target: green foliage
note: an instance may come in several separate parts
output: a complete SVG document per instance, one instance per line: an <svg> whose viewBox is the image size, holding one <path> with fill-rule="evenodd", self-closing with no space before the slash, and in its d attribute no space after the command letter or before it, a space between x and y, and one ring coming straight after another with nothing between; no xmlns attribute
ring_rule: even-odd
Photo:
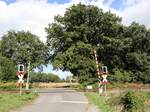
<svg viewBox="0 0 150 112"><path fill-rule="evenodd" d="M20 98L20 95L18 94L0 94L0 112L8 112L12 110L13 109L15 109L22 106L28 102L32 101L36 96L37 98L37 94L33 93L29 94L23 94Z"/></svg>
<svg viewBox="0 0 150 112"><path fill-rule="evenodd" d="M112 82L121 82L119 83L127 82L131 82L132 76L131 78L131 73L125 71L121 71L117 70L115 71L114 72L114 73L108 77L109 81Z"/></svg>
<svg viewBox="0 0 150 112"><path fill-rule="evenodd" d="M124 106L124 112L142 112L143 106L142 107L143 103L143 101L141 97L140 99L141 95L140 97L137 93L133 92L128 92L128 94L127 92L123 98L122 97L122 102Z"/></svg>
<svg viewBox="0 0 150 112"><path fill-rule="evenodd" d="M31 75L31 82L59 82L60 80L60 78L56 75L51 73L49 74L44 73L40 73L32 72Z"/></svg>
<svg viewBox="0 0 150 112"><path fill-rule="evenodd" d="M29 32L19 31L17 32L13 31L9 31L8 33L3 36L2 36L1 40L0 51L2 55L3 56L13 60L16 64L18 63L22 63L26 65L27 65L28 62L30 62L32 66L32 68L34 68L44 63L47 57L47 47L41 42L37 36L32 34Z"/></svg>
<svg viewBox="0 0 150 112"><path fill-rule="evenodd" d="M37 36L32 34L29 32L20 31L16 32L14 31L10 31L1 38L0 43L0 52L2 57L6 57L10 60L13 60L14 63L22 63L26 65L29 61L31 63L31 67L34 68L38 67L42 64L45 64L49 62L54 66L54 69L60 69L64 71L70 71L73 75L78 77L80 82L85 86L97 82L95 59L94 60L93 50L95 47L98 57L98 61L102 63L99 65L104 65L108 66L109 72L113 76L110 76L110 81L121 82L137 82L150 83L150 30L143 25L141 25L135 22L128 26L121 25L121 18L117 16L109 11L105 12L97 7L92 5L86 5L79 3L68 8L63 16L58 15L54 18L55 20L53 23L49 24L47 28L45 28L47 33L47 45L41 42ZM6 67L2 66L5 69L9 68L9 71L0 69L0 79L3 80L7 80L10 73L11 73L12 67L8 67L9 65L5 64ZM42 78L46 79L48 76L44 75ZM5 63L3 59L2 59L1 63ZM6 78L1 79L1 76ZM11 77L10 79L15 79ZM7 62L11 64L11 62Z"/></svg>
<svg viewBox="0 0 150 112"><path fill-rule="evenodd" d="M3 81L9 81L16 80L16 68L14 62L7 58L0 56L0 82Z"/></svg>
<svg viewBox="0 0 150 112"><path fill-rule="evenodd" d="M100 9L96 7L91 5L87 6L82 4L77 4L79 5L74 5L68 9L64 15L65 16L56 16L55 18L55 22L51 24L46 28L46 32L48 33L47 39L47 43L51 52L50 57L51 61L53 65L56 69L58 68L62 70L67 70L74 74L74 76L78 76L79 78L79 82L84 84L87 85L88 83L92 83L96 82L96 73L95 60L93 54L93 48L99 49L98 48L97 44L105 45L105 41L108 42L112 40L107 37L113 37L117 34L120 27L119 24L121 20L121 19L114 14L113 14L109 12L104 12ZM103 46L101 46L101 49L103 49Z"/></svg>
<svg viewBox="0 0 150 112"><path fill-rule="evenodd" d="M67 70L71 72L75 76L79 76L79 82L85 85L96 82L96 71L95 60L93 54L93 48L97 49L98 60L101 61L101 65L107 65L111 74L113 74L112 81L123 82L137 82L150 83L150 41L150 31L143 25L133 22L130 26L125 26L121 24L121 18L110 12L103 12L103 10L95 6L89 5L85 5L81 4L74 5L66 10L64 16L59 16L59 15L55 17L55 22L50 24L46 29L47 35L48 33L47 40L47 45L49 46L49 50L54 52L50 52L50 59L55 69ZM114 69L119 71L114 72Z"/></svg>
<svg viewBox="0 0 150 112"><path fill-rule="evenodd" d="M137 91L135 92L123 92L119 93L119 92L112 93L108 93L107 96L108 99L107 100L108 103L107 104L113 108L114 108L114 112L149 112L150 106L149 102L150 100L150 94L147 92L141 92Z"/></svg>

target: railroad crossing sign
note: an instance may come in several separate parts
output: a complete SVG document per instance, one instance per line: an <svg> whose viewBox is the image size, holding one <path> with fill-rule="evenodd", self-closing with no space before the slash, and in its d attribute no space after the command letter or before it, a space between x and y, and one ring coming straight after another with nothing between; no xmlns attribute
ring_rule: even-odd
<svg viewBox="0 0 150 112"><path fill-rule="evenodd" d="M105 84L108 82L106 73L105 76L103 73L102 78L103 78L102 83Z"/></svg>
<svg viewBox="0 0 150 112"><path fill-rule="evenodd" d="M24 82L23 78L24 76L24 65L23 64L19 64L18 67L18 72L16 74L19 79L18 82L19 84L23 84Z"/></svg>
<svg viewBox="0 0 150 112"><path fill-rule="evenodd" d="M23 64L19 64L18 66L18 70L16 74L18 78L19 78L18 83L20 86L20 97L22 94L22 86L24 82L23 78L25 73L24 69L24 65Z"/></svg>
<svg viewBox="0 0 150 112"><path fill-rule="evenodd" d="M21 82L23 85L24 81L23 79L24 75L23 74L19 74L21 75L18 75L19 80L18 81L19 85Z"/></svg>

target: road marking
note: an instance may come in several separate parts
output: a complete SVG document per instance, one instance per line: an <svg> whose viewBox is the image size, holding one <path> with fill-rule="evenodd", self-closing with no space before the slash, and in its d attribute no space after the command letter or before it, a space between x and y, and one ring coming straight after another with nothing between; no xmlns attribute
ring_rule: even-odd
<svg viewBox="0 0 150 112"><path fill-rule="evenodd" d="M88 104L88 102L82 101L59 101L62 103L70 103L83 104Z"/></svg>

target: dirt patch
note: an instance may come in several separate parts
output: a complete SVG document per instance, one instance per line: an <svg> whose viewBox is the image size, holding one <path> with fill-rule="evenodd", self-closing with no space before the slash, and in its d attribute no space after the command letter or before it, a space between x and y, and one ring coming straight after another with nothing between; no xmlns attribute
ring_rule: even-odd
<svg viewBox="0 0 150 112"><path fill-rule="evenodd" d="M32 87L45 88L65 88L73 86L78 85L78 83L32 83L31 85Z"/></svg>

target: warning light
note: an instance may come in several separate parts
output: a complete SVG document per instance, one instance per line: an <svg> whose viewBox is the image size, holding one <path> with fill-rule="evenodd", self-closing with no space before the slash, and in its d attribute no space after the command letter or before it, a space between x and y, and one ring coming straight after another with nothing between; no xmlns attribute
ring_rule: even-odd
<svg viewBox="0 0 150 112"><path fill-rule="evenodd" d="M101 71L103 72L101 73L107 74L108 72L107 66L102 66Z"/></svg>
<svg viewBox="0 0 150 112"><path fill-rule="evenodd" d="M18 72L24 72L24 65L23 64L19 64L18 67Z"/></svg>

